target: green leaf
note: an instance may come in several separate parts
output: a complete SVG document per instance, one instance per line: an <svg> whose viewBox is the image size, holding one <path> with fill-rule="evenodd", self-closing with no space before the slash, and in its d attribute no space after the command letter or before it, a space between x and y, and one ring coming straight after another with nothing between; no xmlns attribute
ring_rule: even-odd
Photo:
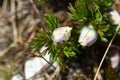
<svg viewBox="0 0 120 80"><path fill-rule="evenodd" d="M108 40L104 37L100 37L103 42L108 42Z"/></svg>
<svg viewBox="0 0 120 80"><path fill-rule="evenodd" d="M51 34L42 29L39 31L40 32L36 34L38 35L34 38L32 40L29 44L29 47L35 50L35 51L39 51L43 46L48 44L51 40L50 34L51 36Z"/></svg>
<svg viewBox="0 0 120 80"><path fill-rule="evenodd" d="M102 15L99 10L96 12L95 18L96 16L96 21L101 22L102 20Z"/></svg>
<svg viewBox="0 0 120 80"><path fill-rule="evenodd" d="M66 46L64 49L64 55L65 53L66 57L70 58L69 57L75 56L75 52L70 49L69 50Z"/></svg>
<svg viewBox="0 0 120 80"><path fill-rule="evenodd" d="M52 14L50 14L46 13L45 16L46 17L45 22L46 23L48 28L51 32L57 27L58 27L58 21L56 17Z"/></svg>
<svg viewBox="0 0 120 80"><path fill-rule="evenodd" d="M70 13L68 13L69 17L74 20L80 20L85 19L85 18L87 15L88 14L87 9L85 2L86 1L81 0L77 0L75 3L75 7L73 7L70 3L70 6L68 7L70 11Z"/></svg>
<svg viewBox="0 0 120 80"><path fill-rule="evenodd" d="M57 60L58 56L56 54L52 53L51 52L50 57L53 62Z"/></svg>
<svg viewBox="0 0 120 80"><path fill-rule="evenodd" d="M65 61L64 63L63 58L58 57L57 60L58 65L59 64L61 68L65 68L66 66Z"/></svg>
<svg viewBox="0 0 120 80"><path fill-rule="evenodd" d="M104 33L100 30L98 30L98 33L100 36L104 36Z"/></svg>
<svg viewBox="0 0 120 80"><path fill-rule="evenodd" d="M102 7L106 8L112 6L112 5L114 2L114 0L103 0L100 5Z"/></svg>

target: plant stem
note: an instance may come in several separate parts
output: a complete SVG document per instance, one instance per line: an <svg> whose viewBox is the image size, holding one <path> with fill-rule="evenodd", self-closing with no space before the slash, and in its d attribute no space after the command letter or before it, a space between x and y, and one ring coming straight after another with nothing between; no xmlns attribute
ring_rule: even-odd
<svg viewBox="0 0 120 80"><path fill-rule="evenodd" d="M43 57L41 55L42 60L43 59L50 65L55 69L56 69L55 65L54 67L53 64L48 61Z"/></svg>

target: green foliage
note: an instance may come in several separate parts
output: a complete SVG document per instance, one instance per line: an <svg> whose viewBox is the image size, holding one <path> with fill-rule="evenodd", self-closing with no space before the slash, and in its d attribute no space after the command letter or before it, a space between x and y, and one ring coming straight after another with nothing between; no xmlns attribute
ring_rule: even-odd
<svg viewBox="0 0 120 80"><path fill-rule="evenodd" d="M52 43L47 46L49 46L48 49L50 54L51 52L50 57L53 62L56 61L58 62L61 67L64 67L62 66L66 67L65 66L64 58L67 58L65 57L69 58L75 56L76 55L75 51L76 53L78 51L77 47L78 49L78 46L73 45L73 43L69 41L64 41L63 44L59 44L58 46L58 44L56 45Z"/></svg>
<svg viewBox="0 0 120 80"><path fill-rule="evenodd" d="M68 41L64 42L63 46L62 44L63 51L66 56L66 57L70 58L69 57L75 56L76 53L74 52L79 50L75 49L79 46L75 45L73 45L73 42L66 42Z"/></svg>
<svg viewBox="0 0 120 80"><path fill-rule="evenodd" d="M69 13L68 11L68 15L71 19L79 21L75 23L82 25L83 25L87 19L86 19L88 12L87 7L85 3L85 1L81 0L77 0L75 3L75 7L71 6L73 5L71 3L69 7L68 7L70 11Z"/></svg>
<svg viewBox="0 0 120 80"><path fill-rule="evenodd" d="M37 37L33 38L29 45L31 49L32 48L36 50L34 51L38 51L45 45L50 45L48 44L52 42L52 32L58 25L58 21L54 15L52 14L45 14L45 22L49 30L45 30L41 29L40 30L36 36ZM52 46L51 44L50 46Z"/></svg>
<svg viewBox="0 0 120 80"><path fill-rule="evenodd" d="M71 5L67 8L69 8L71 13L68 13L69 17L72 19L76 20L80 20L81 19L82 20L86 18L87 14L88 14L86 4L85 6L85 1L81 0L77 0L75 3L75 8L70 4Z"/></svg>
<svg viewBox="0 0 120 80"><path fill-rule="evenodd" d="M75 52L70 49L66 47L64 49L64 53L68 58L72 56L75 56Z"/></svg>
<svg viewBox="0 0 120 80"><path fill-rule="evenodd" d="M45 23L46 23L49 30L52 31L58 26L58 21L56 17L52 14L45 14L46 20L45 18Z"/></svg>
<svg viewBox="0 0 120 80"><path fill-rule="evenodd" d="M106 34L105 33L109 30L110 26L109 25L107 26L101 25L97 27L97 30L99 31L97 31L100 36L100 38L103 42L107 42L108 41L105 37L108 35Z"/></svg>
<svg viewBox="0 0 120 80"><path fill-rule="evenodd" d="M109 8L111 5L112 7L112 5L114 2L114 0L104 0L98 5L100 5L102 9L102 7L105 8Z"/></svg>
<svg viewBox="0 0 120 80"><path fill-rule="evenodd" d="M78 0L75 2L75 6L73 7L70 3L70 6L68 7L70 11L68 14L71 19L76 20L77 20L80 25L81 21L82 23L88 21L89 21L94 24L100 24L102 21L102 17L103 13L101 12L105 12L103 11L107 9L105 8L109 9L107 8L109 7L113 4L113 0Z"/></svg>
<svg viewBox="0 0 120 80"><path fill-rule="evenodd" d="M108 11L108 10L112 5L114 2L114 0L76 0L75 4L73 7L70 3L70 6L68 7L70 11L68 14L69 17L73 20L75 20L78 25L82 27L83 26L87 25L87 24L91 23L97 31L100 37L101 41L105 42L109 41L107 39L107 37L112 36L115 31L116 27L117 26L112 26L114 25L110 24L111 22L109 16L110 18Z"/></svg>
<svg viewBox="0 0 120 80"><path fill-rule="evenodd" d="M48 28L48 30L40 29L40 30L37 34L35 38L33 38L29 45L30 47L31 48L35 51L40 51L40 49L44 46L48 47L42 52L42 56L43 54L46 55L46 53L50 54L50 58L52 62L53 62L57 61L58 63L61 67L65 67L66 66L64 60L64 58L69 58L75 56L76 53L74 53L78 51L77 47L78 49L78 45L74 45L73 46L74 42L73 40L68 41L64 41L62 44L56 43L54 42L52 34L53 30L58 27L58 23L59 24L57 19L56 18L53 14L45 14L45 22Z"/></svg>
<svg viewBox="0 0 120 80"><path fill-rule="evenodd" d="M32 40L29 45L31 49L32 48L36 50L34 51L38 51L46 44L47 45L50 41L51 43L51 36L49 35L50 33L45 30L41 29L40 30L36 37L32 39Z"/></svg>

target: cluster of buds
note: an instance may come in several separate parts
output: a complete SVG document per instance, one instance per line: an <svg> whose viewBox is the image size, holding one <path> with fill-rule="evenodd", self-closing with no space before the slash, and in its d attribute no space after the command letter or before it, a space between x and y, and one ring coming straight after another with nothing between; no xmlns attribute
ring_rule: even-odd
<svg viewBox="0 0 120 80"><path fill-rule="evenodd" d="M93 27L94 26L90 25L88 26L84 26L82 30L81 31L78 42L84 47L85 46L90 46L95 43L95 42L97 39L97 33ZM72 28L67 26L68 27L62 27L56 28L53 32L53 38L54 42L58 43L62 43L64 41L68 41L70 39L71 33Z"/></svg>
<svg viewBox="0 0 120 80"><path fill-rule="evenodd" d="M96 42L98 35L96 31L93 26L94 25L89 24L88 26L84 26L81 31L80 34L78 41L83 47L88 46L90 46ZM68 41L70 39L71 33L72 28L67 26L66 27L62 27L56 28L53 32L53 39L55 43L63 43L63 41ZM119 13L115 10L112 10L109 14L111 15L111 19L112 19L114 25L116 25L120 24L120 17Z"/></svg>

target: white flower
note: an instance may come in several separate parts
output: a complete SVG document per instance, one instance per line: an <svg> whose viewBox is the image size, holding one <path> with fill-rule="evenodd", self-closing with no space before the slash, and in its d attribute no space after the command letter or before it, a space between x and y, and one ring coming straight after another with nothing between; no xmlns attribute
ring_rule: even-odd
<svg viewBox="0 0 120 80"><path fill-rule="evenodd" d="M72 28L67 26L66 27L62 27L56 28L53 32L53 40L57 43L62 43L64 41L68 41L71 35L71 32Z"/></svg>
<svg viewBox="0 0 120 80"><path fill-rule="evenodd" d="M95 42L97 39L97 33L93 27L94 26L91 25L83 27L83 29L81 31L78 42L84 47L85 46L91 46L94 42L95 44Z"/></svg>
<svg viewBox="0 0 120 80"><path fill-rule="evenodd" d="M119 13L115 10L112 10L110 13L112 21L113 19L113 24L117 25L120 24L120 17Z"/></svg>

